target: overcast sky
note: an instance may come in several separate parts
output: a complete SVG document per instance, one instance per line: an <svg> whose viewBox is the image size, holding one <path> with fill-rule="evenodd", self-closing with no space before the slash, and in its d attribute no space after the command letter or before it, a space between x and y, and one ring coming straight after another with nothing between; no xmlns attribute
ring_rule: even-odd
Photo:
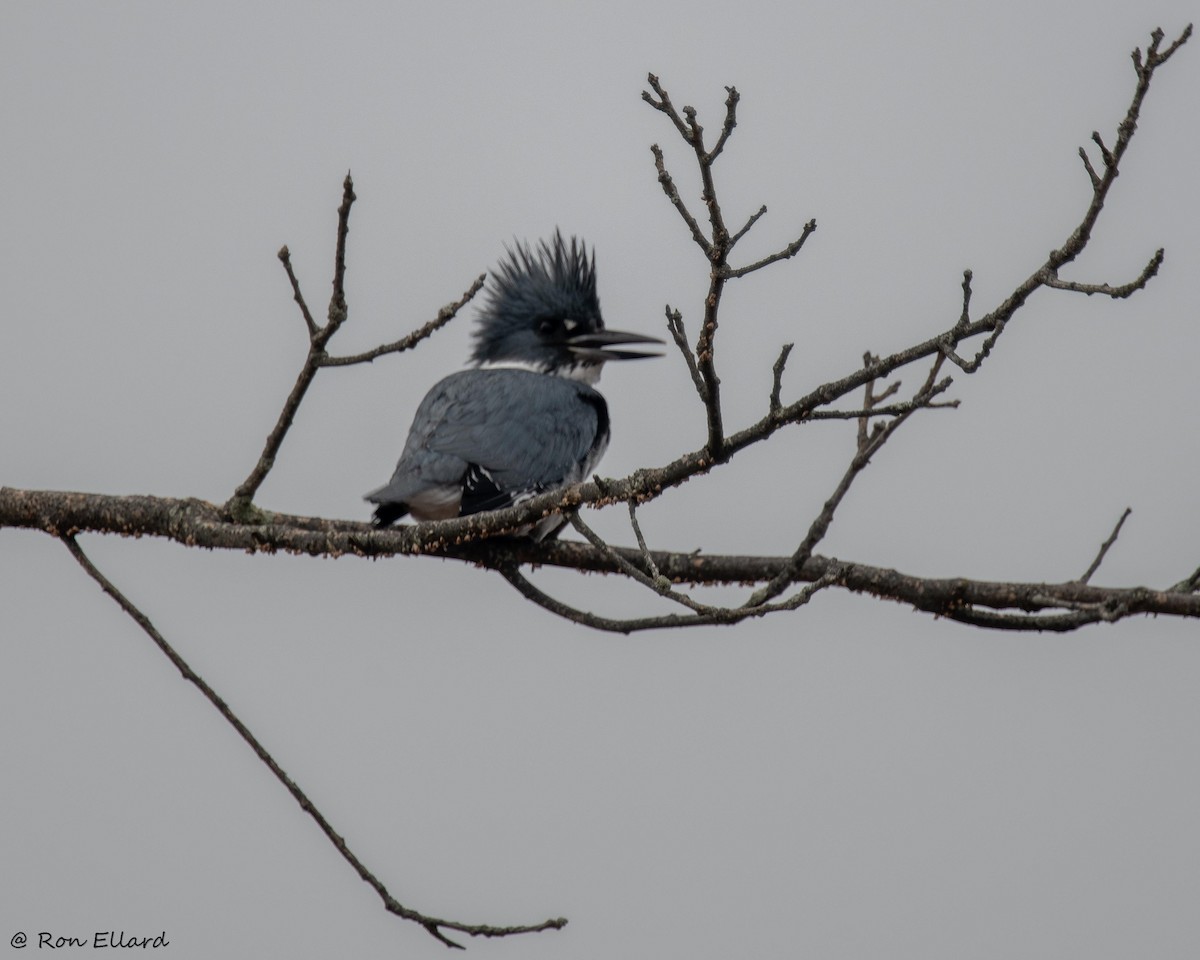
<svg viewBox="0 0 1200 960"><path fill-rule="evenodd" d="M979 312L992 308L1077 224L1090 193L1076 150L1098 128L1111 144L1135 83L1128 52L1160 24L1172 39L1196 13L1190 3L1067 2L454 4L8 3L0 9L0 290L0 485L225 500L255 460L304 356L304 329L275 253L286 242L313 309L325 312L342 176L356 180L347 280L351 317L333 345L346 353L398 338L454 299L517 238L535 240L559 227L596 245L602 307L610 326L662 335L665 302L696 330L707 267L657 184L649 144L659 142L687 200L699 195L687 152L666 120L639 99L649 70L716 131L728 83L743 94L738 129L716 172L729 220L770 207L738 254L756 260L819 221L802 256L730 287L718 360L732 429L763 414L779 344L795 340L784 400L953 323L969 266ZM328 560L213 554L162 542L83 536L82 546L241 715L401 903L438 916L499 925L568 916L565 931L468 946L478 958L1191 958L1199 951L1200 631L1195 623L1140 619L1060 637L986 633L857 596L829 592L798 613L728 629L613 637L552 619L493 575L436 559ZM168 937L170 957L439 957L445 950L417 926L392 917L234 733L49 536L3 529L0 555L0 933L90 937L99 929ZM852 490L820 552L919 574L1056 582L1080 576L1126 505L1134 511L1095 582L1169 586L1200 564L1196 396L1200 41L1193 40L1157 77L1121 177L1072 280L1127 282L1162 245L1167 262L1148 290L1120 303L1045 290L1029 301L979 376L955 376L960 408L913 417ZM362 493L388 479L419 397L468 356L472 310L414 353L319 375L258 501L268 509L365 520ZM644 530L656 548L781 554L793 549L853 454L852 424L799 427L644 510ZM703 444L705 417L675 355L605 373L614 433L602 474L662 464ZM654 598L619 582L542 570L538 584L611 617L663 611ZM593 518L613 542L632 542L622 509Z"/></svg>

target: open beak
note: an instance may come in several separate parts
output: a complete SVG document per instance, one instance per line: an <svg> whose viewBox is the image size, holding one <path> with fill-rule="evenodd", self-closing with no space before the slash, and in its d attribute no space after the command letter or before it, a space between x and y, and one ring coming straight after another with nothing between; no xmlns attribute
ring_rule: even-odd
<svg viewBox="0 0 1200 960"><path fill-rule="evenodd" d="M618 345L640 343L663 344L661 339L633 333L605 329L597 331L584 333L571 337L567 341L567 346L573 355L583 360L600 363L612 360L622 360L648 358L662 356L658 351L648 352L640 350L610 349Z"/></svg>

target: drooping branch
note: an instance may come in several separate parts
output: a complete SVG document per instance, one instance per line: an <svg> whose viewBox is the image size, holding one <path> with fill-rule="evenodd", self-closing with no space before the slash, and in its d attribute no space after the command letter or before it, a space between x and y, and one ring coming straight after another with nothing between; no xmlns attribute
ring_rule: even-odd
<svg viewBox="0 0 1200 960"><path fill-rule="evenodd" d="M703 605L691 614L671 614L633 618L609 618L573 607L545 593L520 573L517 564L507 564L499 568L500 573L522 596L556 616L593 629L627 635L652 630L719 625L728 626L772 613L792 611L808 603L816 593L836 582L838 574L832 570L782 602L761 604L751 607L733 608Z"/></svg>
<svg viewBox="0 0 1200 960"><path fill-rule="evenodd" d="M362 879L376 891L388 911L404 919L417 923L446 946L462 949L461 945L448 938L442 931L449 930L474 936L498 937L563 928L567 922L564 918L550 919L534 925L500 927L465 923L433 917L407 907L396 900L381 882L353 852L307 795L283 769L246 725L204 679L200 677L143 612L98 569L82 549L73 534L62 534L61 540L73 557L85 571L151 639L188 682L192 683L247 744L317 825L328 839Z"/></svg>

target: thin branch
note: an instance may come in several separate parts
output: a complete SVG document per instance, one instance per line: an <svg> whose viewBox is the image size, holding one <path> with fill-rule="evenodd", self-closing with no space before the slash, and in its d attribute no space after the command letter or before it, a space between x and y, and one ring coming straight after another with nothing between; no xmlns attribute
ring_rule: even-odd
<svg viewBox="0 0 1200 960"><path fill-rule="evenodd" d="M708 403L708 388L698 369L695 356L687 339L681 313L677 309L673 310L668 304L665 308L668 329L683 357L702 403Z"/></svg>
<svg viewBox="0 0 1200 960"><path fill-rule="evenodd" d="M706 151L701 127L694 107L684 106L681 117L657 77L651 73L647 78L658 99L643 91L643 99L669 118L694 153L701 180L701 196L708 212L711 237L705 238L698 223L682 203L665 169L662 152L657 144L652 146L660 181L669 198L684 218L694 239L704 252L710 264L710 284L695 351L697 369L705 385L704 398L708 428L707 452L710 460L723 461L726 457L723 418L720 396L720 381L715 364L715 345L721 296L727 278L730 238L718 199L711 168L735 124L735 113L738 96L735 88L728 88L726 121L719 142L720 149Z"/></svg>
<svg viewBox="0 0 1200 960"><path fill-rule="evenodd" d="M1144 288L1150 279L1156 275L1164 260L1165 249L1159 248L1136 279L1125 284L1112 286L1107 283L1093 284L1061 280L1056 273L1048 272L1043 281L1046 286L1067 291L1080 292L1089 296L1099 293L1115 299L1123 299Z"/></svg>
<svg viewBox="0 0 1200 960"><path fill-rule="evenodd" d="M275 458L294 420L296 414L319 368L318 354L310 348L308 355L286 400L274 426L268 436L261 454L248 476L235 490L227 505L228 516L237 519L248 519L253 515L252 500L274 465Z"/></svg>
<svg viewBox="0 0 1200 960"><path fill-rule="evenodd" d="M732 268L726 267L723 271L723 276L728 279L736 279L757 271L778 261L788 259L796 255L801 249L808 238L818 228L815 219L811 219L805 225L800 236L781 250L749 265L739 268Z"/></svg>
<svg viewBox="0 0 1200 960"><path fill-rule="evenodd" d="M938 338L938 349L942 356L950 360L968 374L974 374L990 355L995 344L1006 329L1008 318L998 317L993 320L991 332L971 360L965 360L955 350L953 345L963 338L956 336L957 327ZM880 361L886 366L886 362Z"/></svg>
<svg viewBox="0 0 1200 960"><path fill-rule="evenodd" d="M719 608L700 603L685 595L671 589L670 582L656 573L646 573L616 551L587 525L576 510L567 515L569 523L595 547L609 555L624 574L657 594L688 608L697 614L708 615L716 613ZM642 543L645 556L653 564L648 551L644 550L644 539Z"/></svg>
<svg viewBox="0 0 1200 960"><path fill-rule="evenodd" d="M1108 551L1116 541L1126 520L1132 512L1131 507L1126 507L1107 540L1103 542L1096 556L1079 581L1086 584L1098 569L1103 561Z"/></svg>
<svg viewBox="0 0 1200 960"><path fill-rule="evenodd" d="M1193 594L1200 590L1200 566L1188 577L1169 588L1169 591L1187 594Z"/></svg>
<svg viewBox="0 0 1200 960"><path fill-rule="evenodd" d="M715 145L706 155L705 160L710 166L720 154L736 126L736 108L741 96L735 87L730 86L725 88L727 92L726 107L726 114L722 130Z"/></svg>
<svg viewBox="0 0 1200 960"><path fill-rule="evenodd" d="M322 327L317 326L303 297L292 267L288 248L284 246L278 254L292 285L294 298L300 307L309 332L309 348L303 364L257 461L244 481L237 487L224 507L229 518L244 521L262 521L266 514L253 506L254 498L273 466L277 455L294 421L296 414L320 368L370 362L377 357L410 349L455 317L460 309L481 289L486 275L478 278L460 299L442 308L435 319L399 340L353 356L331 358L326 351L327 344L348 316L345 292L345 258L351 208L356 198L351 177L348 173L344 181L342 202L339 207L333 285L328 322Z"/></svg>
<svg viewBox="0 0 1200 960"><path fill-rule="evenodd" d="M963 275L962 288L963 292L962 307L959 319L956 325L956 329L967 328L970 324L970 305L972 297L972 289L973 271L969 268L964 270Z"/></svg>
<svg viewBox="0 0 1200 960"><path fill-rule="evenodd" d="M627 635L648 630L679 628L712 625L731 625L777 612L792 611L808 603L815 594L837 582L838 573L833 571L803 588L785 601L741 608L711 608L711 612L691 614L671 614L641 618L615 619L600 616L568 605L547 594L522 575L515 563L499 568L500 575L527 599L558 617L595 629Z"/></svg>
<svg viewBox="0 0 1200 960"><path fill-rule="evenodd" d="M868 426L870 414L865 412L863 416L859 418L857 425L857 448L860 452L868 446ZM873 378L864 385L864 411L868 411L876 404L873 394L875 381ZM864 367L870 366L879 359L868 351L863 353L863 361Z"/></svg>
<svg viewBox="0 0 1200 960"><path fill-rule="evenodd" d="M773 414L778 413L782 406L781 401L782 377L789 355L794 347L794 343L786 343L782 347L779 355L772 368L773 377L772 388L769 398L769 411Z"/></svg>
<svg viewBox="0 0 1200 960"><path fill-rule="evenodd" d="M642 99L657 110L667 115L685 141L691 142L692 132L674 107L666 90L662 87L658 77L653 74L648 74L647 81L659 99L655 100L647 91L642 91Z"/></svg>
<svg viewBox="0 0 1200 960"><path fill-rule="evenodd" d="M1053 273L1076 258L1087 245L1093 228L1104 206L1107 195L1118 175L1120 163L1136 131L1142 103L1149 88L1154 72L1190 37L1192 29L1190 23L1178 39L1162 55L1157 50L1164 35L1160 28L1152 32L1152 43L1148 49L1145 64L1142 64L1140 51L1136 49L1132 54L1138 81L1125 117L1118 126L1116 142L1111 151L1106 148L1097 132L1092 135L1101 151L1105 162L1105 169L1098 185L1093 184L1093 197L1084 218L1062 247L1051 251L1044 267Z"/></svg>
<svg viewBox="0 0 1200 960"><path fill-rule="evenodd" d="M461 945L447 938L441 931L450 930L475 936L497 937L562 928L568 922L562 918L548 920L536 925L501 927L468 924L429 916L402 905L392 897L383 884L359 859L304 792L284 770L243 722L213 688L196 673L139 608L122 593L90 560L72 535L62 535L60 539L74 558L87 573L151 639L187 681L193 684L220 714L229 723L317 825L361 879L374 889L389 912L419 924L446 946L462 949Z"/></svg>
<svg viewBox="0 0 1200 960"><path fill-rule="evenodd" d="M1092 185L1093 191L1099 190L1101 186L1101 179L1097 174L1090 161L1090 160L1083 146L1078 148L1078 153L1084 165Z"/></svg>
<svg viewBox="0 0 1200 960"><path fill-rule="evenodd" d="M455 318L461 309L475 297L482 288L486 280L486 274L481 274L457 300L442 307L434 319L396 341L382 345L361 353L347 356L324 356L319 359L319 365L325 367L334 367L369 363L378 358L387 354L398 353L411 349Z"/></svg>
<svg viewBox="0 0 1200 960"><path fill-rule="evenodd" d="M348 316L344 287L346 241L348 236L350 211L355 198L351 176L347 174L344 181L342 202L338 209L338 219L333 288L328 321L324 327L317 327L301 294L290 263L290 253L285 245L278 254L293 286L294 297L301 308L309 333L309 348L303 365L258 459L248 476L235 490L225 507L232 518L247 519L253 516L252 500L272 468L277 454L291 426L297 411L317 373L325 345Z"/></svg>
<svg viewBox="0 0 1200 960"><path fill-rule="evenodd" d="M712 245L704 235L697 221L682 200L672 178L666 169L663 152L657 144L652 144L651 149L655 159L655 165L658 175L658 180L668 199L680 214L690 231L693 239L701 248L707 257L712 256Z"/></svg>
<svg viewBox="0 0 1200 960"><path fill-rule="evenodd" d="M276 255L283 265L292 288L294 301L298 304L306 324L310 339L316 336L319 331L300 289L299 283L292 266L290 258L290 252L288 246L284 245Z"/></svg>
<svg viewBox="0 0 1200 960"><path fill-rule="evenodd" d="M1092 140L1097 146L1100 152L1105 166L1110 167L1114 165L1114 157L1112 153L1105 144L1099 132L1094 130L1091 135Z"/></svg>
<svg viewBox="0 0 1200 960"><path fill-rule="evenodd" d="M749 231L760 218L767 213L767 207L764 203L756 212L751 215L743 226L735 233L730 236L728 247L731 252L736 245Z"/></svg>
<svg viewBox="0 0 1200 960"><path fill-rule="evenodd" d="M914 397L912 409L896 417L885 425L878 425L868 438L864 420L860 421L858 448L835 490L811 524L807 533L785 567L762 587L754 592L745 605L751 607L760 606L786 590L797 578L818 544L825 536L837 510L854 481L870 462L872 456L880 449L911 414L948 389L953 381L948 377L935 383L942 361L940 356L934 363L924 384Z"/></svg>
<svg viewBox="0 0 1200 960"><path fill-rule="evenodd" d="M808 419L813 421L836 420L859 420L864 418L891 417L906 414L919 407L923 409L957 409L962 402L957 399L947 401L920 403L910 400L899 403L852 410L815 410Z"/></svg>
<svg viewBox="0 0 1200 960"><path fill-rule="evenodd" d="M628 504L630 523L647 569L656 583L662 576L649 550L637 517L636 499L629 499Z"/></svg>
<svg viewBox="0 0 1200 960"><path fill-rule="evenodd" d="M348 316L348 310L344 286L346 266L345 254L349 227L349 216L351 207L356 199L351 176L347 173L343 185L343 198L338 210L338 221L334 271L331 299L328 310L328 322L313 340L313 346L321 350Z"/></svg>
<svg viewBox="0 0 1200 960"><path fill-rule="evenodd" d="M1080 611L1068 613L1041 615L996 613L971 607L961 607L947 611L945 617L962 623L987 629L1027 632L1069 632L1105 619L1098 613L1085 613Z"/></svg>

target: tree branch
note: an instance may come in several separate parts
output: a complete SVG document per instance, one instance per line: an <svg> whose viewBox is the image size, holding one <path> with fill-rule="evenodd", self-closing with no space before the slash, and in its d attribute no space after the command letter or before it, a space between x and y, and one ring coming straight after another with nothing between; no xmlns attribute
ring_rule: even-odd
<svg viewBox="0 0 1200 960"><path fill-rule="evenodd" d="M1103 542L1096 556L1080 579L1080 583L1087 583L1099 568L1109 550L1116 541L1125 522L1132 512L1132 508L1126 507L1107 540Z"/></svg>
<svg viewBox="0 0 1200 960"><path fill-rule="evenodd" d="M410 350L456 317L459 311L476 296L483 287L486 280L486 274L480 274L460 298L442 307L435 318L400 339L357 354L344 356L322 356L317 365L324 367L336 367L369 363L382 356Z"/></svg>
<svg viewBox="0 0 1200 960"><path fill-rule="evenodd" d="M682 200L671 176L666 169L664 155L658 144L651 144L651 150L655 159L655 165L658 175L658 179L668 199L679 213L690 231L693 239L704 252L706 256L711 256L712 250L711 245L705 237L698 223Z"/></svg>
<svg viewBox="0 0 1200 960"><path fill-rule="evenodd" d="M815 219L811 219L805 225L800 236L781 250L749 265L739 268L731 268L726 266L723 271L724 277L728 279L740 278L779 261L791 258L799 252L808 238L818 228Z"/></svg>
<svg viewBox="0 0 1200 960"><path fill-rule="evenodd" d="M686 364L701 401L707 404L708 398L707 386L698 369L695 356L687 340L681 313L667 305L666 310L667 327Z"/></svg>
<svg viewBox="0 0 1200 960"><path fill-rule="evenodd" d="M269 523L249 524L226 521L218 506L198 500L26 490L0 487L0 527L37 529L57 538L88 532L167 538L185 546L253 553L287 553L335 558L347 555L368 558L425 554L466 562L492 571L527 564L612 574L622 572L608 552L579 542L469 538L449 532L487 515L375 530L369 524L271 513ZM794 577L797 582L815 583L836 567L841 572L833 586L910 606L943 618L964 607L1037 612L1069 604L1120 605L1123 617L1144 614L1200 618L1200 569L1167 589L1097 587L1072 580L1056 584L973 580L962 577L938 579L813 554ZM673 584L767 583L792 562L792 557L649 551L659 573ZM640 550L613 546L611 550L635 564L645 561ZM511 520L520 507L489 515Z"/></svg>
<svg viewBox="0 0 1200 960"><path fill-rule="evenodd" d="M564 918L551 919L535 925L501 927L468 924L429 916L404 906L392 897L383 884L358 858L315 805L215 690L194 671L141 610L120 591L90 560L71 534L64 534L59 537L73 557L87 573L151 639L187 681L193 684L218 712L236 731L309 816L314 820L326 837L362 879L376 891L388 911L402 918L419 924L433 936L447 946L462 949L461 945L447 938L441 930L451 930L473 936L497 937L562 928L567 922Z"/></svg>
<svg viewBox="0 0 1200 960"><path fill-rule="evenodd" d="M442 308L433 320L399 340L353 356L329 357L325 347L349 315L344 286L346 246L351 208L356 198L351 177L348 173L343 184L343 199L339 207L333 285L327 323L322 327L316 324L301 291L291 264L289 248L285 245L278 254L291 284L293 296L303 315L309 334L309 347L304 363L257 461L248 476L236 489L223 508L231 519L253 522L263 514L252 505L254 497L274 465L276 456L319 369L326 366L342 366L371 361L378 357L411 349L453 319L461 308L474 297L483 286L485 275L481 275L458 300Z"/></svg>
<svg viewBox="0 0 1200 960"><path fill-rule="evenodd" d="M940 356L934 363L923 386L914 396L909 409L898 415L885 425L877 424L874 431L868 436L865 417L861 419L857 450L839 483L819 514L812 522L806 535L783 569L759 590L755 591L747 602L748 607L762 605L787 589L797 578L810 558L816 546L825 536L837 510L854 481L870 462L872 458L911 414L948 389L952 382L950 378L934 383L942 362ZM868 384L867 409L871 408L870 384Z"/></svg>
<svg viewBox="0 0 1200 960"><path fill-rule="evenodd" d="M638 470L624 479L585 483L540 495L507 510L376 532L363 525L278 515L252 507L252 498L266 476L309 384L320 366L357 364L413 345L454 314L477 291L479 281L433 321L402 340L354 356L331 358L324 346L345 318L345 249L354 188L347 176L339 216L333 292L328 323L318 328L305 303L285 248L280 255L310 335L309 355L258 463L223 511L203 502L147 498L99 498L86 495L0 489L0 523L29 526L53 533L90 529L169 536L182 542L260 551L289 550L317 555L423 553L454 556L494 568L515 562L546 562L569 555L584 567L620 572L609 547L589 555L569 554L570 545L500 546L485 541L556 513L575 511L582 505L650 500L769 438L783 427L819 419L859 419L860 447L840 486L790 558L757 558L750 572L738 558L697 558L690 554L651 554L665 577L703 583L717 568L736 573L731 580L771 584L757 599L759 605L795 580L820 578L813 553L848 485L883 441L916 409L954 404L932 402L945 387L932 381L944 358L972 373L978 370L1013 317L1036 290L1045 287L1119 295L1139 289L1154 273L1162 255L1155 256L1137 281L1117 287L1061 281L1056 271L1083 251L1136 128L1140 108L1155 70L1190 36L1190 28L1163 52L1158 30L1145 56L1136 55L1137 86L1111 151L1097 134L1094 138L1105 165L1083 217L1064 243L987 315L971 320L971 272L964 271L962 311L949 328L921 342L882 357L867 354L860 369L814 388L788 405L781 399L785 350L778 359L768 409L761 420L727 436L723 424L713 347L724 281L759 265L730 270L726 259L733 239L725 228L710 169L721 150L707 150L695 109L676 110L655 76L645 100L668 116L697 158L712 237L702 243L711 265L709 291L694 354L686 341L680 316L668 309L668 323L706 407L707 445L659 467ZM906 365L931 357L935 360L925 388L909 402L880 406L895 386L876 394L873 385ZM1056 602L1106 603L1120 595L1123 611L1191 611L1188 591L1153 592L1155 600L1127 603L1119 591L1079 600L1060 591L1048 595ZM940 615L949 615L943 605L928 606L913 592L894 597L869 576L867 588L850 586L856 565L840 584L907 602ZM736 90L729 88L725 123L717 145L723 150L736 124ZM867 392L862 411L829 409L833 403L861 387ZM1022 584L1008 584L1033 611L1042 610ZM984 337L970 360L959 355L959 346L975 337ZM869 430L871 417L892 417ZM693 234L700 227L682 208ZM627 558L637 566L643 556L632 552ZM965 606L990 605L973 599ZM762 212L751 217L740 236Z"/></svg>
<svg viewBox="0 0 1200 960"><path fill-rule="evenodd" d="M1127 283L1111 287L1108 283L1092 284L1060 280L1056 273L1049 273L1042 279L1045 285L1052 288L1083 293L1089 296L1099 293L1115 299L1123 299L1144 288L1150 279L1156 275L1164 260L1165 249L1159 248L1138 277Z"/></svg>

